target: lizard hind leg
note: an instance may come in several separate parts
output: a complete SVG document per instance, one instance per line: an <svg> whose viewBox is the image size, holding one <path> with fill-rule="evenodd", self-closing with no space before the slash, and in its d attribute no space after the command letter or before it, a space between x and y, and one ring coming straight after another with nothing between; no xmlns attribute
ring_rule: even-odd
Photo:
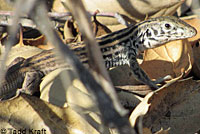
<svg viewBox="0 0 200 134"><path fill-rule="evenodd" d="M9 64L7 68L9 68L13 66L14 65L22 63L22 62L26 59L22 57L18 57L16 58Z"/></svg>
<svg viewBox="0 0 200 134"><path fill-rule="evenodd" d="M35 71L31 72L26 72L23 84L21 89L18 90L17 94L20 95L18 94L23 93L27 94L32 95L39 92L39 87L42 77L43 76L39 73Z"/></svg>

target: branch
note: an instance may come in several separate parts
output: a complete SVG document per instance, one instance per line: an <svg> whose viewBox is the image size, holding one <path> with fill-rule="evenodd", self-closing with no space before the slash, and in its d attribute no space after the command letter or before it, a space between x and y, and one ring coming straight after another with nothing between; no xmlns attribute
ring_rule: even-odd
<svg viewBox="0 0 200 134"><path fill-rule="evenodd" d="M14 13L13 11L0 11L0 26L10 26L12 25L11 22L15 22L13 21ZM72 18L69 18L73 15L69 12L64 12L60 13L54 12L49 12L48 15L51 19L56 21L57 22L61 22L65 21L64 22ZM22 17L20 22L21 23L23 27L27 27L35 29L36 27L36 25L32 22L31 18L30 20L26 14L24 14L20 17ZM97 16L111 17L115 17L115 14L114 13L104 12L98 12L100 13L93 12L89 12L89 15L92 16L96 15Z"/></svg>

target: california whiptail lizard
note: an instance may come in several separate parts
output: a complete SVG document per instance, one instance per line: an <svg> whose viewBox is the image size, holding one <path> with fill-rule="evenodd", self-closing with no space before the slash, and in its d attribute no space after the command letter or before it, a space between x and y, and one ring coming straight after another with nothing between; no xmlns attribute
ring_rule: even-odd
<svg viewBox="0 0 200 134"><path fill-rule="evenodd" d="M196 35L196 30L188 24L179 19L172 17L158 17L141 22L133 26L114 32L102 37L97 39L101 51L104 59L106 68L109 68L127 64L129 65L135 77L139 80L145 84L149 85L153 89L158 89L157 85L152 81L149 78L143 70L139 66L136 57L142 51L160 46L169 41L188 38ZM0 92L0 99L4 100L9 98L15 95L17 90L21 88L24 93L32 94L36 92L40 83L42 78L49 73L59 68L64 68L70 65L62 61L59 57L54 54L52 50L44 50L43 52L27 59L20 58L19 62L8 68L4 81L1 83ZM84 43L77 43L72 49L79 58L84 65L88 63L87 53Z"/></svg>

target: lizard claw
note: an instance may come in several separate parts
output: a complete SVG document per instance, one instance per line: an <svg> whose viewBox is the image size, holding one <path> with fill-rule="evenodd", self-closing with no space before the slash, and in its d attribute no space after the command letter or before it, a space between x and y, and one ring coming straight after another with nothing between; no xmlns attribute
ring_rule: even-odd
<svg viewBox="0 0 200 134"><path fill-rule="evenodd" d="M172 76L170 75L166 75L168 76L162 77L153 82L156 84L158 84L162 83L167 80L171 80L172 78Z"/></svg>

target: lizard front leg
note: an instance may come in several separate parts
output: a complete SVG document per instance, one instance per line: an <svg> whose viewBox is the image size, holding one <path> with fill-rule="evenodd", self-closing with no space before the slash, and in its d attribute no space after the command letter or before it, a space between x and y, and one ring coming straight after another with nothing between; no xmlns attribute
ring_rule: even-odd
<svg viewBox="0 0 200 134"><path fill-rule="evenodd" d="M154 89L154 90L159 88L147 75L140 67L137 61L135 56L134 55L130 55L129 59L130 59L129 61L129 65L132 71L133 71L133 75L134 75L136 79L149 86L150 86L150 88Z"/></svg>

